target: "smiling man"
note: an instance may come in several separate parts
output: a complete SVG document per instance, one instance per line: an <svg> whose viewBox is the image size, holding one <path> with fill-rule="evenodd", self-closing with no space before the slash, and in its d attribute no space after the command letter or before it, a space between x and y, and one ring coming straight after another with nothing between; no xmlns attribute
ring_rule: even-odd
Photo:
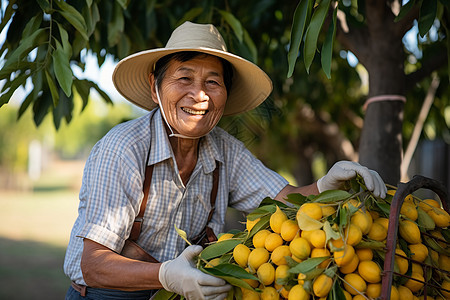
<svg viewBox="0 0 450 300"><path fill-rule="evenodd" d="M173 32L166 47L144 51L130 56L118 63L113 75L113 81L118 91L131 102L150 111L146 116L116 126L95 145L86 163L80 195L79 215L72 230L64 264L64 270L72 282L65 299L148 299L156 289L164 288L190 299L225 299L231 287L223 280L203 273L195 268L194 259L203 248L197 245L186 247L185 241L178 236L175 227L185 230L188 240L198 242L212 240L214 235L223 231L227 207L233 207L245 213L253 211L266 196L282 200L288 193L316 194L325 190L340 188L345 181L359 174L364 178L367 187L377 196L384 196L386 188L378 174L354 162L338 162L320 181L304 187L294 187L278 174L264 166L241 142L216 126L223 115L234 115L253 109L264 101L272 91L272 83L266 74L254 64L227 51L223 38L214 26L186 22Z"/></svg>

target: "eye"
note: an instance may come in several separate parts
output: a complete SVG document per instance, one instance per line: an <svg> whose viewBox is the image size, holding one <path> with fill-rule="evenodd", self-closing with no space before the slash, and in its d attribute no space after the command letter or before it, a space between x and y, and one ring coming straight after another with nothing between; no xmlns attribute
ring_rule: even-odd
<svg viewBox="0 0 450 300"><path fill-rule="evenodd" d="M207 80L206 82L207 84L216 85L220 85L220 83L218 81L214 80Z"/></svg>
<svg viewBox="0 0 450 300"><path fill-rule="evenodd" d="M183 81L190 81L190 78L185 76L182 76L181 78L180 76L178 80Z"/></svg>

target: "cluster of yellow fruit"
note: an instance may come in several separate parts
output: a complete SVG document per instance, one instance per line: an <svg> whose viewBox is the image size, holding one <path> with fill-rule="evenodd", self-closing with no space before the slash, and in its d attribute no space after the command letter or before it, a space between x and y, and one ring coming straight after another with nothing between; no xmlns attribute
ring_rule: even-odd
<svg viewBox="0 0 450 300"><path fill-rule="evenodd" d="M217 242L205 248L199 257L198 268L208 273L225 279L235 287L230 294L230 299L336 299L374 299L381 296L382 271L385 254L391 199L396 190L391 190L385 199L378 198L367 192L350 193L343 191L327 191L317 196L288 195L290 205L266 198L259 207L247 217L246 230L222 234ZM424 282L427 281L427 299L450 299L450 235L449 231L450 217L437 201L432 199L422 200L409 195L402 206L399 223L394 272L394 284L391 289L390 299L395 300L419 299L424 294Z"/></svg>

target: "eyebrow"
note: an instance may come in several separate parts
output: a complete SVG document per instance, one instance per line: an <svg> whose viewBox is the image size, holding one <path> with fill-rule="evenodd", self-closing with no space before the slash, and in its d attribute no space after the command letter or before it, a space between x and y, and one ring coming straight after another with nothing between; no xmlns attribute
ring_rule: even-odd
<svg viewBox="0 0 450 300"><path fill-rule="evenodd" d="M176 70L177 72L180 71L186 71L192 73L194 73L194 69L188 67L182 66L184 67L181 67ZM219 73L214 71L208 71L207 75L208 74L210 76L215 76L222 77L224 76Z"/></svg>

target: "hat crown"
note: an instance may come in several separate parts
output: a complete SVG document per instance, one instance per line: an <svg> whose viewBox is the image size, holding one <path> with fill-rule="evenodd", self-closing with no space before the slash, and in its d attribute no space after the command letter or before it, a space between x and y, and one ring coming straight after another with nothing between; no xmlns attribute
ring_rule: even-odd
<svg viewBox="0 0 450 300"><path fill-rule="evenodd" d="M223 38L219 32L216 27L210 24L195 24L187 21L174 30L166 45L166 48L207 48L214 49L222 51L227 51L227 47Z"/></svg>

